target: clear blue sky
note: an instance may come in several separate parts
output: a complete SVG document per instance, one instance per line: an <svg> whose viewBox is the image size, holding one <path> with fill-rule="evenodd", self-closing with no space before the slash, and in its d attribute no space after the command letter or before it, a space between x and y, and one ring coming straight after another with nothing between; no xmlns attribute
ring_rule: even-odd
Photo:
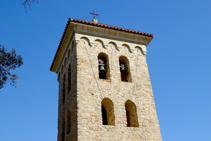
<svg viewBox="0 0 211 141"><path fill-rule="evenodd" d="M18 54L22 55L24 59L24 65L13 72L21 75L21 81L19 81L16 89L8 84L0 91L0 141L57 141L58 88L57 74L49 71L49 69L63 33L68 18L73 18L87 20L91 21L93 16L88 13L94 10L100 15L97 19L101 23L107 24L154 34L155 37L148 46L147 60L155 99L157 112L161 130L163 141L211 141L211 64L211 39L211 0L178 0L174 1L166 0L123 0L119 1L109 0L104 1L94 0L53 0L49 1L43 0L39 0L39 4L32 5L32 10L26 13L23 7L19 6L22 0L0 0L0 44L2 44L9 50L14 47Z"/></svg>

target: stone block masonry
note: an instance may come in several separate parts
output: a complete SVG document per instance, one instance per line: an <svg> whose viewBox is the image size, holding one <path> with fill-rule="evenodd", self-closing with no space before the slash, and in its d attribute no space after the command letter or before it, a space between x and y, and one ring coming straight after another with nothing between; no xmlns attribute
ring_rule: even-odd
<svg viewBox="0 0 211 141"><path fill-rule="evenodd" d="M86 25L73 23L72 25L68 25L57 55L56 60L53 64L54 71L58 74L59 90L59 103L58 126L58 141L132 141L162 141L159 124L157 116L152 88L146 60L146 46L149 42L149 38L144 36L138 37L129 33L124 33L107 29L95 28ZM104 76L100 74L99 61L99 57L105 61L104 66L106 70ZM121 62L125 65L126 71L120 68ZM126 74L125 78L122 77Z"/></svg>

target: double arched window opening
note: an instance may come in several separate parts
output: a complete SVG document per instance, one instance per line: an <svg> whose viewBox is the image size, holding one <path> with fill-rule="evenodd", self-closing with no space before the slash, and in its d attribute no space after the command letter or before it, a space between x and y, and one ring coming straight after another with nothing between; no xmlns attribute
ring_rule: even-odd
<svg viewBox="0 0 211 141"><path fill-rule="evenodd" d="M110 80L110 73L109 62L108 55L104 53L99 53L98 58L98 64L99 78L101 79L105 79ZM129 64L129 60L124 56L120 56L119 59L119 65L121 77L121 81L128 82L132 82L130 70Z"/></svg>
<svg viewBox="0 0 211 141"><path fill-rule="evenodd" d="M102 124L105 125L115 125L115 121L114 108L113 102L108 98L104 98L101 103L102 120ZM126 115L127 127L139 127L138 118L137 113L136 106L132 101L128 100L125 103L125 111Z"/></svg>

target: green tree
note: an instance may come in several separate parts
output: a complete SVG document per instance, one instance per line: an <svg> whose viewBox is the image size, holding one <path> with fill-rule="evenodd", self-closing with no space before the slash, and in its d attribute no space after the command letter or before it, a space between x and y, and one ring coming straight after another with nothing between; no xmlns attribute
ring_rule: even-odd
<svg viewBox="0 0 211 141"><path fill-rule="evenodd" d="M0 44L0 89L2 89L6 83L7 81L11 81L10 82L11 85L16 87L17 80L21 78L19 76L15 74L11 74L11 72L10 71L20 67L23 63L23 59L20 55L16 55L16 53L15 49L11 49L13 50L8 52L7 51L2 44L1 46Z"/></svg>

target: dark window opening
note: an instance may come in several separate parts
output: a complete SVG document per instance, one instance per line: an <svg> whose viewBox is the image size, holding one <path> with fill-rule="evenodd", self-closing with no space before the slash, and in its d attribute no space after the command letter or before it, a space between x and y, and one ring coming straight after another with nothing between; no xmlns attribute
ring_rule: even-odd
<svg viewBox="0 0 211 141"><path fill-rule="evenodd" d="M69 65L68 72L68 94L71 89L71 65Z"/></svg>
<svg viewBox="0 0 211 141"><path fill-rule="evenodd" d="M64 141L65 141L65 118L63 116L62 127L61 140Z"/></svg>
<svg viewBox="0 0 211 141"><path fill-rule="evenodd" d="M104 58L100 58L98 59L99 65L99 78L102 79L106 79L106 62Z"/></svg>
<svg viewBox="0 0 211 141"><path fill-rule="evenodd" d="M131 82L131 76L130 72L129 63L128 59L124 56L120 56L119 59L119 64L121 77L121 81L127 82Z"/></svg>
<svg viewBox="0 0 211 141"><path fill-rule="evenodd" d="M71 131L71 111L72 110L68 109L67 122L67 133L68 135Z"/></svg>
<svg viewBox="0 0 211 141"><path fill-rule="evenodd" d="M121 81L129 82L128 81L128 69L124 63L122 62L120 62L120 67L121 77Z"/></svg>
<svg viewBox="0 0 211 141"><path fill-rule="evenodd" d="M62 91L63 103L65 102L65 79L66 81L65 76L64 74L63 81Z"/></svg>
<svg viewBox="0 0 211 141"><path fill-rule="evenodd" d="M102 119L103 125L108 125L107 120L107 114L106 110L104 106L102 106Z"/></svg>
<svg viewBox="0 0 211 141"><path fill-rule="evenodd" d="M125 105L126 117L127 123L127 127L139 127L138 118L136 107L136 106L132 101L128 100L129 101L126 101Z"/></svg>
<svg viewBox="0 0 211 141"><path fill-rule="evenodd" d="M108 79L110 78L109 74L110 76L110 71L109 67L108 56L106 54L102 53L101 52L98 56L98 63L99 77L101 79Z"/></svg>

